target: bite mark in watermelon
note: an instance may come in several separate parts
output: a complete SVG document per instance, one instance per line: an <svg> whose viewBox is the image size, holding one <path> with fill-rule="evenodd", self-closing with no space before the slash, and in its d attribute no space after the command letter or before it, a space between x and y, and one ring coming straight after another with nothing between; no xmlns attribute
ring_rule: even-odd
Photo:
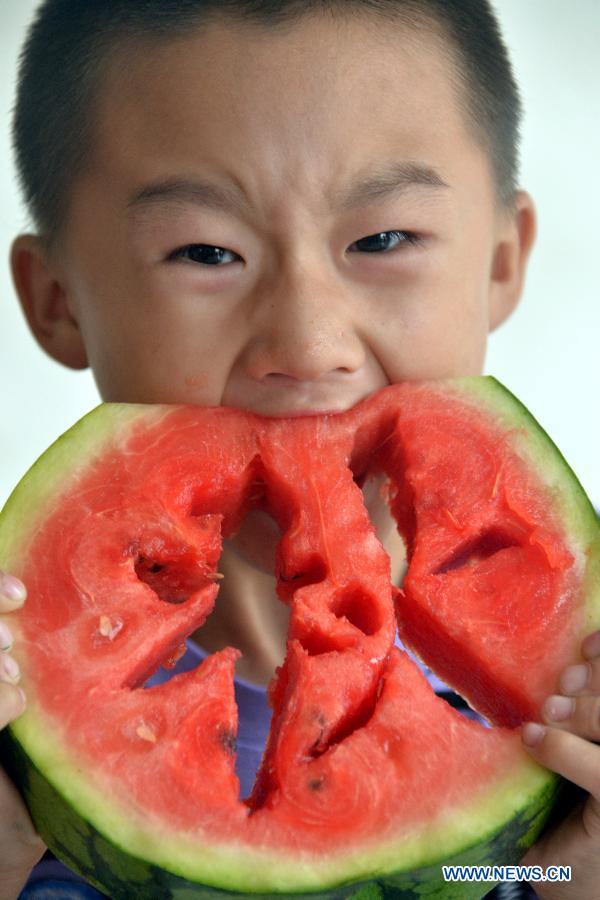
<svg viewBox="0 0 600 900"><path fill-rule="evenodd" d="M281 420L230 409L105 404L80 421L41 458L14 492L0 519L0 565L26 581L29 601L14 618L17 653L29 702L27 712L3 734L4 757L18 780L40 833L57 854L113 898L186 898L251 892L258 896L371 897L393 895L480 896L490 885L443 885L441 862L516 862L539 833L551 807L559 779L534 764L522 748L516 725L537 714L563 666L577 657L582 636L600 623L599 530L593 510L563 459L521 405L491 378L388 387L342 415ZM241 799L235 769L236 708L232 689L236 650L228 647L162 685L140 689L160 664L172 664L186 637L200 628L216 602L221 541L236 531L249 509L256 505L272 514L282 532L275 565L280 598L291 605L287 658L269 687L273 716L270 736L252 795ZM365 510L358 482L375 473L387 475L391 510L408 547L409 569L401 590L391 586L389 562ZM410 658L393 646L396 624L403 642L492 722L492 728L465 719L435 694Z"/></svg>

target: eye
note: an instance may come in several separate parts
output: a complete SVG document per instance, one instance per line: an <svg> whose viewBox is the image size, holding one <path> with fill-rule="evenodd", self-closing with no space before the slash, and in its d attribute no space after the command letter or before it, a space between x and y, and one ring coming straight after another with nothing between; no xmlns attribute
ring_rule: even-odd
<svg viewBox="0 0 600 900"><path fill-rule="evenodd" d="M220 266L241 260L240 256L234 252L227 249L211 245L201 244L192 244L179 248L168 255L168 261L184 259L192 262L210 266Z"/></svg>
<svg viewBox="0 0 600 900"><path fill-rule="evenodd" d="M364 252L369 253L388 252L403 244L418 244L420 239L415 233L407 231L393 230L373 234L360 239L348 247L348 252Z"/></svg>

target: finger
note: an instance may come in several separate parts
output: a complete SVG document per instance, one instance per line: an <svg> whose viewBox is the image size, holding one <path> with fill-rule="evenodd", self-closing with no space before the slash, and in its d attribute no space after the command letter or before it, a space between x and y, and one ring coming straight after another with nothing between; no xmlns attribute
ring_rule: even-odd
<svg viewBox="0 0 600 900"><path fill-rule="evenodd" d="M586 662L569 666L563 670L559 678L559 688L563 695L571 696L600 694L600 629L586 636L581 646L582 654Z"/></svg>
<svg viewBox="0 0 600 900"><path fill-rule="evenodd" d="M570 731L590 741L600 741L600 696L595 695L591 696L569 697L553 695L546 699L542 707L543 721L557 728Z"/></svg>
<svg viewBox="0 0 600 900"><path fill-rule="evenodd" d="M20 580L13 576L0 571L0 612L9 612L22 606L26 598L26 590L25 586Z"/></svg>
<svg viewBox="0 0 600 900"><path fill-rule="evenodd" d="M0 682L7 682L10 684L16 684L20 678L20 669L18 664L14 658L5 653L0 653Z"/></svg>
<svg viewBox="0 0 600 900"><path fill-rule="evenodd" d="M20 678L20 671L19 666L15 659L6 653L0 653L0 681L9 683L10 684L16 684Z"/></svg>
<svg viewBox="0 0 600 900"><path fill-rule="evenodd" d="M587 662L569 666L563 670L559 678L559 689L561 693L567 696L576 696L600 694L600 658L589 659Z"/></svg>
<svg viewBox="0 0 600 900"><path fill-rule="evenodd" d="M25 695L21 688L15 685L4 682L0 682L0 730L23 713L26 705L26 700Z"/></svg>
<svg viewBox="0 0 600 900"><path fill-rule="evenodd" d="M9 651L12 647L13 643L13 638L12 633L9 627L4 621L0 620L0 652L5 652Z"/></svg>
<svg viewBox="0 0 600 900"><path fill-rule="evenodd" d="M582 654L586 660L591 660L600 656L600 629L588 635L584 640L582 644Z"/></svg>
<svg viewBox="0 0 600 900"><path fill-rule="evenodd" d="M600 801L600 747L575 734L552 727L530 722L524 725L522 731L522 741L529 753L540 763L581 787Z"/></svg>
<svg viewBox="0 0 600 900"><path fill-rule="evenodd" d="M38 862L45 850L45 845L35 831L28 813L19 794L4 771L0 770L0 808L2 812L2 829L0 829L0 897L16 897L23 886L33 866Z"/></svg>

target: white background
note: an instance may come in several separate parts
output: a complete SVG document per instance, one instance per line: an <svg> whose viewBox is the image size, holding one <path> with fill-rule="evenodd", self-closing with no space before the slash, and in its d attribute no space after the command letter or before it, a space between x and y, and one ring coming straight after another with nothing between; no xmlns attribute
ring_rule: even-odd
<svg viewBox="0 0 600 900"><path fill-rule="evenodd" d="M530 268L524 301L514 317L491 338L487 371L497 376L525 402L558 444L595 503L600 506L600 425L598 413L600 314L598 281L600 198L598 171L600 163L600 2L596 0L497 0L496 5L523 93L526 110L521 184L534 195L539 213L538 242ZM34 459L65 429L99 402L91 375L64 369L44 355L31 338L15 299L6 261L12 236L29 224L18 196L11 156L9 133L17 55L36 0L2 0L0 7L0 321L0 387L3 410L0 419L0 505Z"/></svg>

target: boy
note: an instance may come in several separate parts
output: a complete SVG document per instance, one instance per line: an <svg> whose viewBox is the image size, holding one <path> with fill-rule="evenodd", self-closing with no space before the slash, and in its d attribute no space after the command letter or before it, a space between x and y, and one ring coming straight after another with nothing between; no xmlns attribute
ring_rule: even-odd
<svg viewBox="0 0 600 900"><path fill-rule="evenodd" d="M39 233L17 237L11 254L15 285L32 331L45 351L72 369L91 365L103 400L236 406L275 416L346 409L388 383L482 372L487 334L509 315L519 299L535 225L532 201L515 187L519 99L493 17L485 0L353 0L321 2L115 0L112 4L78 0L46 0L26 49L14 124L21 178ZM581 648L587 664L570 667L542 711L548 728L529 723L522 738L534 757L591 792L586 804L528 854L527 863L572 865L573 882L539 887L540 897L596 898L600 863L600 749L591 742L599 738L600 634L594 634ZM287 612L274 593L271 565L278 532L270 518L255 512L225 546L220 566L225 575L217 605L196 641L208 652L231 643L244 653L237 673L252 685L265 684L283 655ZM15 897L42 849L14 790L5 780L0 787L0 897ZM365 496L398 582L402 575L402 547L378 491ZM0 728L19 715L24 705L11 657L4 653L5 682L0 685ZM0 609L8 613L24 600L22 587L8 576Z"/></svg>

